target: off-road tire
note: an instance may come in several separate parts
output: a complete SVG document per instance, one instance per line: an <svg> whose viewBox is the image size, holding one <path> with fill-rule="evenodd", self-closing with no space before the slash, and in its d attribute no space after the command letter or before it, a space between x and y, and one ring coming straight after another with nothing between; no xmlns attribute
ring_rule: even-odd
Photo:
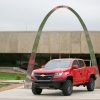
<svg viewBox="0 0 100 100"><path fill-rule="evenodd" d="M36 95L40 95L42 91L42 89L40 88L38 88L34 86L34 83L32 83L32 93Z"/></svg>
<svg viewBox="0 0 100 100"><path fill-rule="evenodd" d="M90 78L88 83L87 84L87 90L90 91L94 91L95 85L95 79L94 78Z"/></svg>
<svg viewBox="0 0 100 100"><path fill-rule="evenodd" d="M70 96L72 94L73 90L73 85L71 80L66 80L66 81L63 86L62 91L63 95L66 96Z"/></svg>

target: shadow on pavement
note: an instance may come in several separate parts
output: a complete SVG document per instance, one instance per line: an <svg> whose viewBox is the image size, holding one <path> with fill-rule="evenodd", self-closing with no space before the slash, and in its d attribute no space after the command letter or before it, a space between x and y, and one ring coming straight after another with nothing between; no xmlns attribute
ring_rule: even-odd
<svg viewBox="0 0 100 100"><path fill-rule="evenodd" d="M45 96L63 96L62 91L59 91L55 90L57 91L50 93L46 93L42 92L41 97L42 95ZM90 91L84 90L73 90L72 96L73 95L75 94L76 96L78 93L78 96L80 92L80 94L84 93L88 93Z"/></svg>

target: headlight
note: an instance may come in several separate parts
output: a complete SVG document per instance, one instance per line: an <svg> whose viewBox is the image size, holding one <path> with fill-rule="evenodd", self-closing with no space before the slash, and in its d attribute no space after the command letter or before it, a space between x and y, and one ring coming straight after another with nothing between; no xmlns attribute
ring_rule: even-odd
<svg viewBox="0 0 100 100"><path fill-rule="evenodd" d="M53 75L55 76L62 76L63 74L63 72L58 72Z"/></svg>
<svg viewBox="0 0 100 100"><path fill-rule="evenodd" d="M34 72L32 72L31 76L34 76Z"/></svg>

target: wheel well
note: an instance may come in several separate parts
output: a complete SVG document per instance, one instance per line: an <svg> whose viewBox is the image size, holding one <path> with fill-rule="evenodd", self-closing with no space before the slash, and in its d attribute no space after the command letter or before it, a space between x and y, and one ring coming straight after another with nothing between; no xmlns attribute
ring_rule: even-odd
<svg viewBox="0 0 100 100"><path fill-rule="evenodd" d="M91 73L90 78L92 78L96 80L96 76L93 74L92 75Z"/></svg>
<svg viewBox="0 0 100 100"><path fill-rule="evenodd" d="M65 79L70 80L73 82L73 77L71 76L69 76Z"/></svg>

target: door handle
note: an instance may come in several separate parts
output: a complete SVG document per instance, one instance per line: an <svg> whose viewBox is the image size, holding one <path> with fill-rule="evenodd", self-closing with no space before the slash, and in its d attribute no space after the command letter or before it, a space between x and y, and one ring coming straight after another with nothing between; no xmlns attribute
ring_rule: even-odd
<svg viewBox="0 0 100 100"><path fill-rule="evenodd" d="M79 74L82 75L82 73Z"/></svg>

